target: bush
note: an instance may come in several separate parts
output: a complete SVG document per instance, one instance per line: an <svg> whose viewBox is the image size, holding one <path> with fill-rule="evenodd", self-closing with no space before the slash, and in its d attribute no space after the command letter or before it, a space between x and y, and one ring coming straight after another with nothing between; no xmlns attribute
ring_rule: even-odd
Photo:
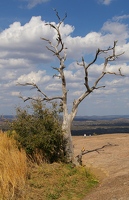
<svg viewBox="0 0 129 200"><path fill-rule="evenodd" d="M11 125L11 130L12 128L11 134L15 129L16 134L14 134L15 139L18 141L20 147L24 148L28 156L36 162L39 163L43 161L46 161L50 163L60 161L64 161L65 155L65 142L63 139L63 135L61 129L61 124L60 126L58 115L57 108L56 104L53 104L51 108L47 108L43 105L41 101L34 101L36 102L32 102L30 108L20 109L22 108L17 108L16 113L17 113L17 117L16 118Z"/></svg>

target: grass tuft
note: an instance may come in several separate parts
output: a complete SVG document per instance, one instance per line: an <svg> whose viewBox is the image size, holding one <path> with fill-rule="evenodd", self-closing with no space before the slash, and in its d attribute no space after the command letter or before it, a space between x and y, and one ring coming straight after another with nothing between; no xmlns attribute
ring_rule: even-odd
<svg viewBox="0 0 129 200"><path fill-rule="evenodd" d="M29 188L28 189L31 193L28 192L29 196L28 195L28 199L35 200L33 199L40 200L56 200L82 200L83 197L94 187L98 184L98 180L93 176L89 170L84 167L74 167L70 164L65 164L59 163L47 164L45 163L40 166L38 166L34 165L30 170L31 170L30 178L28 181Z"/></svg>

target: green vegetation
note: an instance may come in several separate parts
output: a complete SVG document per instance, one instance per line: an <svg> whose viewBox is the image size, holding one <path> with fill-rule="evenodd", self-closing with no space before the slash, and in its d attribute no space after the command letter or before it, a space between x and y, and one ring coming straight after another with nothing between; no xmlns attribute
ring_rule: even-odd
<svg viewBox="0 0 129 200"><path fill-rule="evenodd" d="M84 167L80 166L81 167L75 167L71 164L59 163L55 163L55 162L51 164L43 163L39 165L35 163L28 159L27 159L25 151L22 149L18 149L16 141L12 138L8 137L6 133L1 132L0 135L0 199L3 200L34 200L55 200L53 199L62 200L80 200L92 189L98 184L98 180L93 176L89 170Z"/></svg>
<svg viewBox="0 0 129 200"><path fill-rule="evenodd" d="M34 101L31 106L25 109L17 108L17 117L11 124L11 130L6 133L1 132L0 137L0 199L3 200L24 200L22 199L29 200L55 200L53 199L62 200L80 200L93 188L98 184L98 180L91 174L89 170L82 166L76 167L72 164L66 164L65 161L66 161L65 146L66 142L64 141L61 129L60 122L58 118L57 105L53 104L51 108L47 108L39 101Z"/></svg>
<svg viewBox="0 0 129 200"><path fill-rule="evenodd" d="M56 104L52 104L52 107L48 108L40 101L36 101L31 103L30 107L22 109L17 107L17 116L11 124L11 130L7 132L9 134L3 133L1 135L1 146L0 152L1 158L0 163L1 169L0 173L1 178L0 183L0 196L1 200L10 200L8 199L17 200L36 200L80 200L93 188L98 184L98 180L91 174L89 170L82 166L76 167L72 164L65 164L65 158L66 154L64 149L65 149L66 142L63 138L60 121L58 117L58 110ZM6 137L4 141L2 137Z"/></svg>
<svg viewBox="0 0 129 200"><path fill-rule="evenodd" d="M46 106L42 104L43 103L39 100L40 101L33 101L30 107L25 109L17 108L17 116L15 120L11 124L11 130L9 134L14 135L14 137L18 142L19 147L22 147L26 152L29 158L30 158L35 162L40 163L43 161L49 162L50 163L60 161L65 161L65 146L66 142L64 141L60 123L59 124L57 105L56 103L52 104L52 108L46 108Z"/></svg>
<svg viewBox="0 0 129 200"><path fill-rule="evenodd" d="M98 180L93 176L89 170L84 167L80 166L81 167L73 167L73 165L69 164L56 163L50 164L45 164L45 163L40 166L36 165L30 168L30 178L28 181L28 185L29 185L27 190L28 192L26 199L37 200L56 200L54 199L61 200L82 200L90 190L98 184Z"/></svg>

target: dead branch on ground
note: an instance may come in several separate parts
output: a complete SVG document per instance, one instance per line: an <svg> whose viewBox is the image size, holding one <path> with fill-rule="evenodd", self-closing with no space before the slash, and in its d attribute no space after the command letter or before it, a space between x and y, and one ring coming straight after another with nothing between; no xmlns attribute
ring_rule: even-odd
<svg viewBox="0 0 129 200"><path fill-rule="evenodd" d="M82 164L82 156L89 153L95 152L100 153L99 151L103 150L105 147L114 146L119 146L117 144L113 144L109 143L105 145L104 145L101 147L95 149L89 150L85 150L83 146L83 150L82 148L81 153L76 156L77 161L81 166Z"/></svg>
<svg viewBox="0 0 129 200"><path fill-rule="evenodd" d="M114 146L119 146L117 144L113 144L109 143L107 144L102 146L102 147L90 150L86 150L82 151L82 155L83 155L93 152L101 153L99 151L105 148L105 147Z"/></svg>

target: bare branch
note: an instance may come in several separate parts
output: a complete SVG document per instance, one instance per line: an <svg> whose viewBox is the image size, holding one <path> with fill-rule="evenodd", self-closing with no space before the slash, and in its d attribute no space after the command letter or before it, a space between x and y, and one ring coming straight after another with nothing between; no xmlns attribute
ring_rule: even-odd
<svg viewBox="0 0 129 200"><path fill-rule="evenodd" d="M88 67L86 67L86 64L83 57L82 58L82 63L77 62L77 64L84 67L85 75L85 81L84 85L86 86L88 92L89 90L90 92L90 89L88 81Z"/></svg>
<svg viewBox="0 0 129 200"><path fill-rule="evenodd" d="M60 79L62 77L59 75L55 74L54 73L53 78L56 77Z"/></svg>
<svg viewBox="0 0 129 200"><path fill-rule="evenodd" d="M96 89L104 88L106 86L98 86L97 88L97 86L100 81L106 74L116 75L125 76L122 73L120 68L119 67L118 72L111 72L106 70L108 62L113 61L114 61L120 56L124 53L125 52L123 52L119 54L115 54L115 50L117 42L118 41L114 41L114 43L113 47L109 47L108 49L104 50L99 49L97 50L94 58L92 62L90 62L87 66L86 64L83 57L82 56L82 61L81 63L77 62L77 64L84 67L85 76L84 80L85 80L84 86L85 84L86 90L77 100L74 100L73 104L72 113L75 113L76 115L76 111L78 107L78 106L83 100L84 99L92 92ZM89 67L95 63L98 57L101 53L106 53L110 51L112 51L112 55L107 56L105 59L103 70L99 77L98 77L91 88L89 85L89 76L88 71Z"/></svg>
<svg viewBox="0 0 129 200"><path fill-rule="evenodd" d="M59 68L55 67L52 67L53 69L58 71L59 73Z"/></svg>
<svg viewBox="0 0 129 200"><path fill-rule="evenodd" d="M58 96L57 97L45 98L41 98L40 101L46 101L47 102L55 100L60 100L58 99L62 100L62 97ZM28 100L39 101L39 98L37 98L29 97L25 98L21 96L18 97L21 98L24 102L28 101Z"/></svg>
<svg viewBox="0 0 129 200"><path fill-rule="evenodd" d="M18 97L20 98L25 102L29 100L32 100L37 101L37 99L30 97L25 98L21 96Z"/></svg>
<svg viewBox="0 0 129 200"><path fill-rule="evenodd" d="M106 69L108 62L115 61L117 58L118 60L118 56L119 57L125 53L123 52L119 54L116 54L115 51L116 46L117 42L118 41L114 41L114 46L113 47L108 49L106 52L110 51L111 49L112 51L112 55L110 55L107 57L105 59L103 71L104 73L106 70ZM103 51L104 51L104 50L103 49Z"/></svg>
<svg viewBox="0 0 129 200"><path fill-rule="evenodd" d="M100 80L103 78L106 73L104 72L103 71L99 78L95 81L94 86L91 88L95 89Z"/></svg>
<svg viewBox="0 0 129 200"><path fill-rule="evenodd" d="M98 49L96 52L94 60L87 65L86 68L88 68L93 64L95 63L98 57L98 55L102 52L104 52L102 50Z"/></svg>
<svg viewBox="0 0 129 200"><path fill-rule="evenodd" d="M110 52L109 51L114 49L114 46L115 48L118 41L116 40L115 42L114 40L113 47L110 47L105 50L104 48L104 50L102 49L100 50L104 53ZM115 54L115 51L114 52Z"/></svg>
<svg viewBox="0 0 129 200"><path fill-rule="evenodd" d="M113 72L106 72L106 74L110 74L115 75L126 76L122 74L119 68L119 73Z"/></svg>
<svg viewBox="0 0 129 200"><path fill-rule="evenodd" d="M82 151L82 155L89 154L87 153L95 152L100 153L98 152L106 147L113 146L119 146L117 144L113 144L109 143L107 144L102 146L102 147L90 150L86 150Z"/></svg>
<svg viewBox="0 0 129 200"><path fill-rule="evenodd" d="M54 29L57 30L57 27L55 26L51 23L47 23L44 25L49 26Z"/></svg>
<svg viewBox="0 0 129 200"><path fill-rule="evenodd" d="M105 86L100 86L93 88L96 89L105 88L107 86L103 85Z"/></svg>
<svg viewBox="0 0 129 200"><path fill-rule="evenodd" d="M53 50L47 46L46 47L47 49L53 53L55 53L52 55L54 55L58 54Z"/></svg>
<svg viewBox="0 0 129 200"><path fill-rule="evenodd" d="M66 13L64 17L61 21L61 18L60 18L58 13L56 9L52 9L54 10L59 21L59 24L55 25L51 23L47 23L46 25L48 25L52 28L56 30L57 36L56 41L57 39L57 44L55 45L54 46L50 40L45 38L40 38L43 40L48 42L50 46L50 47L47 46L46 48L50 51L55 55L56 55L59 60L62 58L60 55L61 52L64 51L63 53L64 53L64 57L63 55L64 61L66 58L66 52L65 50L68 48L64 47L64 45L60 31L60 25L63 23L67 16L67 15Z"/></svg>
<svg viewBox="0 0 129 200"><path fill-rule="evenodd" d="M40 38L45 41L49 42L51 41L45 38Z"/></svg>
<svg viewBox="0 0 129 200"><path fill-rule="evenodd" d="M45 47L49 50L49 51L53 53L53 55L57 57L59 59L60 65L59 67L53 67L53 69L59 72L59 75L53 75L53 77L57 77L61 79L62 85L62 96L57 97L53 97L49 98L46 94L42 92L38 86L36 84L32 83L18 84L20 85L27 86L32 86L31 90L32 89L34 88L43 95L44 99L43 97L42 101L48 101L60 99L62 102L63 100L63 108L67 113L67 94L66 81L64 73L65 64L64 63L66 59L67 54L66 53L67 48L64 45L61 34L60 29L60 25L63 23L67 16L67 14L65 14L64 18L61 20L58 13L56 9L54 9L54 10L59 21L59 23L57 25L52 23L47 23L46 26L50 26L50 28L54 29L56 31L57 37L56 39L57 43L55 44L52 43L52 41L43 37L41 39L47 42L48 44L49 45ZM26 101L30 99L35 100L35 99L29 97L23 100Z"/></svg>
<svg viewBox="0 0 129 200"><path fill-rule="evenodd" d="M60 18L57 10L56 9L52 9L54 10L59 21L60 21Z"/></svg>
<svg viewBox="0 0 129 200"><path fill-rule="evenodd" d="M59 15L57 10L55 9L53 9L55 12L58 19L60 23L64 22L64 21L67 17L67 13L65 13L65 15L63 19L61 20L60 16Z"/></svg>
<svg viewBox="0 0 129 200"><path fill-rule="evenodd" d="M126 76L122 74L121 69L120 67L118 70L120 75L122 76Z"/></svg>
<svg viewBox="0 0 129 200"><path fill-rule="evenodd" d="M62 96L50 97L48 97L45 93L44 94L41 90L36 84L32 83L27 83L23 84L19 83L16 85L27 86L34 86L30 89L35 89L33 88L38 89L36 90L44 96L44 98L41 98L41 101L46 101L59 100L59 99L62 100ZM23 98L21 95L20 98L21 98L25 101L24 102L28 100L36 100L34 101L38 100L32 97Z"/></svg>
<svg viewBox="0 0 129 200"><path fill-rule="evenodd" d="M102 147L90 150L85 150L84 146L83 149L82 148L81 153L76 156L77 161L81 166L82 164L82 156L89 153L95 152L100 153L99 151L103 150L105 147L114 146L119 146L117 144L113 144L109 143L107 144L102 146Z"/></svg>
<svg viewBox="0 0 129 200"><path fill-rule="evenodd" d="M47 99L48 99L47 95L41 91L39 87L34 83L26 83L24 84L18 83L18 85L25 86L33 86L32 89L35 88L36 88L38 92L39 92Z"/></svg>

